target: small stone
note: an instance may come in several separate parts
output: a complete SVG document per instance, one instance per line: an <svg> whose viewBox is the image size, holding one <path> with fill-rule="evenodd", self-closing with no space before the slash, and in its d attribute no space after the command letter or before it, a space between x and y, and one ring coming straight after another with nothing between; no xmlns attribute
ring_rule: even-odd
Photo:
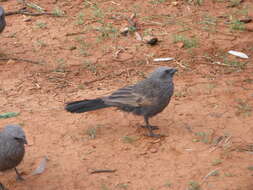
<svg viewBox="0 0 253 190"><path fill-rule="evenodd" d="M158 40L158 38L157 37L149 36L150 35L146 36L143 38L144 42L148 44L153 45L157 44Z"/></svg>
<svg viewBox="0 0 253 190"><path fill-rule="evenodd" d="M10 59L7 61L7 64L14 64L16 62L14 60Z"/></svg>
<svg viewBox="0 0 253 190"><path fill-rule="evenodd" d="M23 21L25 22L29 22L33 19L30 17L24 17Z"/></svg>
<svg viewBox="0 0 253 190"><path fill-rule="evenodd" d="M143 151L138 154L142 155L146 155L148 153L145 151Z"/></svg>
<svg viewBox="0 0 253 190"><path fill-rule="evenodd" d="M152 153L156 153L158 150L155 148L151 148L150 151Z"/></svg>
<svg viewBox="0 0 253 190"><path fill-rule="evenodd" d="M120 29L120 34L124 36L126 36L128 34L129 30L129 28L127 27Z"/></svg>
<svg viewBox="0 0 253 190"><path fill-rule="evenodd" d="M141 41L142 41L142 39L141 35L137 32L134 33L135 35L136 40Z"/></svg>
<svg viewBox="0 0 253 190"><path fill-rule="evenodd" d="M180 48L183 48L184 47L184 43L183 42L180 42L176 43L176 46Z"/></svg>
<svg viewBox="0 0 253 190"><path fill-rule="evenodd" d="M244 19L240 19L239 21L245 23L249 23L253 20L250 18L242 18Z"/></svg>
<svg viewBox="0 0 253 190"><path fill-rule="evenodd" d="M77 49L77 47L76 46L72 46L68 49L72 51L73 50Z"/></svg>
<svg viewBox="0 0 253 190"><path fill-rule="evenodd" d="M173 6L176 6L180 3L176 1L175 1L171 3Z"/></svg>
<svg viewBox="0 0 253 190"><path fill-rule="evenodd" d="M126 146L122 146L121 149L121 150L126 151L130 150L131 148L129 146L125 145Z"/></svg>
<svg viewBox="0 0 253 190"><path fill-rule="evenodd" d="M253 23L251 23L246 25L245 26L245 30L250 31L248 32L253 32Z"/></svg>
<svg viewBox="0 0 253 190"><path fill-rule="evenodd" d="M158 143L162 140L159 138L151 142L154 143L152 144Z"/></svg>

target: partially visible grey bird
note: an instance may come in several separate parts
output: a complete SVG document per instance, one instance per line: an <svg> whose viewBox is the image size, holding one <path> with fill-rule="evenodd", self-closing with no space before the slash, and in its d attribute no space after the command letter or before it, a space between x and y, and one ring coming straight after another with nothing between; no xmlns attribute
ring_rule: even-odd
<svg viewBox="0 0 253 190"><path fill-rule="evenodd" d="M23 179L17 169L16 166L20 164L20 163L23 159L25 153L25 149L24 144L27 144L27 142L25 134L21 126L17 125L6 125L0 133L0 171L3 171L14 168L17 175L17 180L21 180Z"/></svg>
<svg viewBox="0 0 253 190"><path fill-rule="evenodd" d="M5 17L5 13L3 8L1 6L0 8L0 33L3 31L6 25Z"/></svg>
<svg viewBox="0 0 253 190"><path fill-rule="evenodd" d="M0 184L0 190L8 190L1 182Z"/></svg>
<svg viewBox="0 0 253 190"><path fill-rule="evenodd" d="M136 115L140 115L144 116L145 124L147 125L143 126L148 129L149 133L148 135L153 137L156 136L160 136L153 133L153 130L158 128L149 124L149 118L154 116L164 110L164 109L169 103L174 90L173 77L177 70L178 69L167 67L159 67L147 78L145 80L141 81L134 85L128 86L120 89L108 96L103 97L89 100L84 100L71 102L66 105L65 109L70 112L75 113L80 113L94 110L109 107L116 107L123 111L127 112L131 112Z"/></svg>

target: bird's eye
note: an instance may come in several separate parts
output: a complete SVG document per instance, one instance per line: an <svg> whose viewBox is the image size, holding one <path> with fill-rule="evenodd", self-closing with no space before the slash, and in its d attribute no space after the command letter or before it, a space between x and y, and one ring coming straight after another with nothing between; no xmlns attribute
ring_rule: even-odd
<svg viewBox="0 0 253 190"><path fill-rule="evenodd" d="M165 73L169 74L170 72L170 70L165 70Z"/></svg>

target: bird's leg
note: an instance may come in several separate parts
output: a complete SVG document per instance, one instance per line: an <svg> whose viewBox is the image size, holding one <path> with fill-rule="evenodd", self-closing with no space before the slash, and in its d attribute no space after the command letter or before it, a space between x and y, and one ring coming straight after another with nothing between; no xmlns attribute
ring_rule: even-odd
<svg viewBox="0 0 253 190"><path fill-rule="evenodd" d="M24 179L18 171L17 168L14 168L17 176L16 180L17 179L19 181L25 180Z"/></svg>
<svg viewBox="0 0 253 190"><path fill-rule="evenodd" d="M7 190L3 184L1 182L0 185L0 190Z"/></svg>
<svg viewBox="0 0 253 190"><path fill-rule="evenodd" d="M153 130L158 130L159 128L160 127L150 125L148 119L148 117L144 116L145 124L145 125L140 127L145 128Z"/></svg>
<svg viewBox="0 0 253 190"><path fill-rule="evenodd" d="M148 117L144 116L145 124L146 124L146 128L147 128L149 132L148 136L153 137L160 137L162 136L158 134L154 134L153 131L155 126L153 126L149 125Z"/></svg>

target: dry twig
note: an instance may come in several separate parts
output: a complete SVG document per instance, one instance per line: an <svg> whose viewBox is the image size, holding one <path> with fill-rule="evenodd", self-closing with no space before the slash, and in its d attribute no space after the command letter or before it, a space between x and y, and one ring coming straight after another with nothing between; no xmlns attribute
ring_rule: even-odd
<svg viewBox="0 0 253 190"><path fill-rule="evenodd" d="M208 173L203 179L200 184L203 184L209 176L213 175L213 174L219 170L219 168L217 168L213 170Z"/></svg>
<svg viewBox="0 0 253 190"><path fill-rule="evenodd" d="M41 62L30 60L18 58L14 58L8 57L10 58L6 57L4 58L0 58L0 60L5 61L13 60L16 61L25 62L35 64L43 64Z"/></svg>
<svg viewBox="0 0 253 190"><path fill-rule="evenodd" d="M105 169L101 169L103 170L95 170L89 173L91 174L104 173L113 173L117 171L118 170L113 169L115 170Z"/></svg>

